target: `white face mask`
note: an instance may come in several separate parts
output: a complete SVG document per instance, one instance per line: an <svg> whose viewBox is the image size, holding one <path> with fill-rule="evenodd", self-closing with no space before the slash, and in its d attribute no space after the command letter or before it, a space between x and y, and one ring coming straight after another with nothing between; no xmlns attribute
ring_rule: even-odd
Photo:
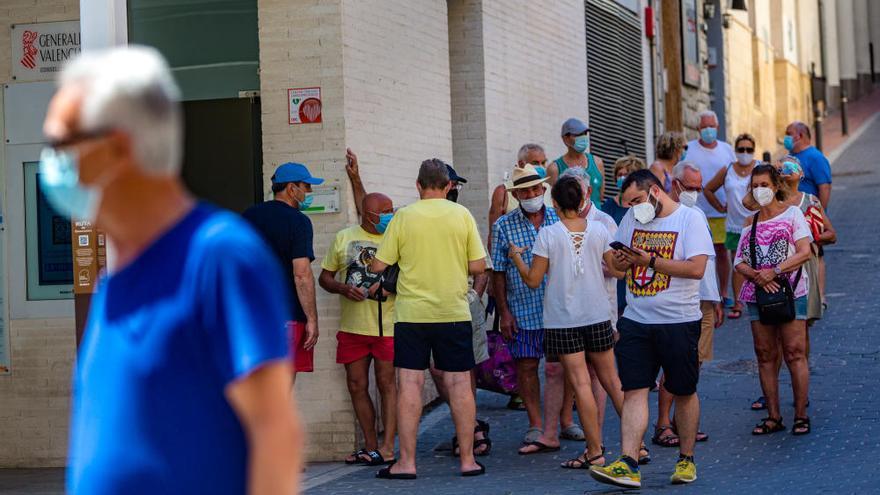
<svg viewBox="0 0 880 495"><path fill-rule="evenodd" d="M753 154L749 153L736 153L736 157L739 164L744 166L749 164L753 162L754 158L753 159Z"/></svg>
<svg viewBox="0 0 880 495"><path fill-rule="evenodd" d="M651 194L649 191L647 201L633 206L633 215L636 220L643 224L648 224L656 217L656 206L651 203Z"/></svg>
<svg viewBox="0 0 880 495"><path fill-rule="evenodd" d="M541 210L543 206L543 196L537 196L537 197L525 199L520 201L520 204L525 211L529 213L535 213Z"/></svg>
<svg viewBox="0 0 880 495"><path fill-rule="evenodd" d="M757 187L752 190L752 194L754 198L759 205L763 207L768 205L774 200L775 194L773 190L767 187Z"/></svg>
<svg viewBox="0 0 880 495"><path fill-rule="evenodd" d="M699 193L696 191L685 191L680 191L679 197L680 203L685 206L690 207L694 207L697 201Z"/></svg>

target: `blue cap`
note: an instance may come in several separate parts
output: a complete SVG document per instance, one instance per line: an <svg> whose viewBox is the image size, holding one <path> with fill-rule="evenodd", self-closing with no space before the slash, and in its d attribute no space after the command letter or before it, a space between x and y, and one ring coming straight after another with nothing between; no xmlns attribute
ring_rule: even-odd
<svg viewBox="0 0 880 495"><path fill-rule="evenodd" d="M588 126L582 121L576 118L570 118L563 123L561 131L561 136L569 135L580 135L587 131L588 131Z"/></svg>
<svg viewBox="0 0 880 495"><path fill-rule="evenodd" d="M313 177L305 165L293 162L289 162L281 165L277 168L271 179L273 184L279 184L293 182L301 182L316 185L323 183L325 179Z"/></svg>

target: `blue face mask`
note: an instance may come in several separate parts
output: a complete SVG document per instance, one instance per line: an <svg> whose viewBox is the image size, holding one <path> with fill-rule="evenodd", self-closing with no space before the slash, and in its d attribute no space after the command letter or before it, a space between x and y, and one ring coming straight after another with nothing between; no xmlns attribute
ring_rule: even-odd
<svg viewBox="0 0 880 495"><path fill-rule="evenodd" d="M572 147L575 151L579 153L583 153L588 150L589 146L589 135L576 136Z"/></svg>
<svg viewBox="0 0 880 495"><path fill-rule="evenodd" d="M686 159L687 153L688 150L685 148L682 152L679 161L683 161Z"/></svg>
<svg viewBox="0 0 880 495"><path fill-rule="evenodd" d="M534 166L534 167L540 178L545 178L547 175L546 170L544 166Z"/></svg>
<svg viewBox="0 0 880 495"><path fill-rule="evenodd" d="M622 189L623 184L626 179L626 176L621 176L620 178L619 176L616 182L618 189Z"/></svg>
<svg viewBox="0 0 880 495"><path fill-rule="evenodd" d="M378 233L382 234L386 231L389 224L393 217L394 213L382 213L377 215L379 218L379 223L372 223L376 229Z"/></svg>
<svg viewBox="0 0 880 495"><path fill-rule="evenodd" d="M794 140L792 136L788 135L786 135L787 136L784 136L783 145L787 151L792 151L794 147Z"/></svg>
<svg viewBox="0 0 880 495"><path fill-rule="evenodd" d="M307 210L312 205L314 198L311 193L307 193L298 187L297 187L304 195L303 199L298 201L297 209L301 211Z"/></svg>
<svg viewBox="0 0 880 495"><path fill-rule="evenodd" d="M50 148L45 148L41 154L39 166L39 176L40 186L52 207L59 213L67 217L83 220L94 221L100 201L100 189L88 187L79 183L78 157L74 153L60 151Z"/></svg>
<svg viewBox="0 0 880 495"><path fill-rule="evenodd" d="M702 141L708 144L711 144L715 142L717 138L717 129L713 127L707 127L700 130L700 134Z"/></svg>

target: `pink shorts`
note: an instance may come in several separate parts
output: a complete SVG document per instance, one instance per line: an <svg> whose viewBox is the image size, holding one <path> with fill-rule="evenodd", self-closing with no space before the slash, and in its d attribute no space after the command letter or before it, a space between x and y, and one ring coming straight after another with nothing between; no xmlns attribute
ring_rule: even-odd
<svg viewBox="0 0 880 495"><path fill-rule="evenodd" d="M392 362L394 358L394 341L393 337L385 337L362 335L339 331L337 334L337 357L336 362L340 364L350 364L367 356L372 355L375 359Z"/></svg>
<svg viewBox="0 0 880 495"><path fill-rule="evenodd" d="M290 353L292 357L292 367L294 372L313 372L314 368L314 348L307 350L303 347L306 339L304 322L289 321L287 324L288 337L290 344Z"/></svg>

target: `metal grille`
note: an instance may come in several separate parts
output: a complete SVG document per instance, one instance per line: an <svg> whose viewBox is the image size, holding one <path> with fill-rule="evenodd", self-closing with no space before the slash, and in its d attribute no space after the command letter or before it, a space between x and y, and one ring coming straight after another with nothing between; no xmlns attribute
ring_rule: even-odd
<svg viewBox="0 0 880 495"><path fill-rule="evenodd" d="M642 33L639 15L612 0L586 0L585 5L588 82L589 124L591 131L591 151L605 161L606 196L618 193L613 172L613 162L626 154L633 154L645 160L645 93L642 51Z"/></svg>

